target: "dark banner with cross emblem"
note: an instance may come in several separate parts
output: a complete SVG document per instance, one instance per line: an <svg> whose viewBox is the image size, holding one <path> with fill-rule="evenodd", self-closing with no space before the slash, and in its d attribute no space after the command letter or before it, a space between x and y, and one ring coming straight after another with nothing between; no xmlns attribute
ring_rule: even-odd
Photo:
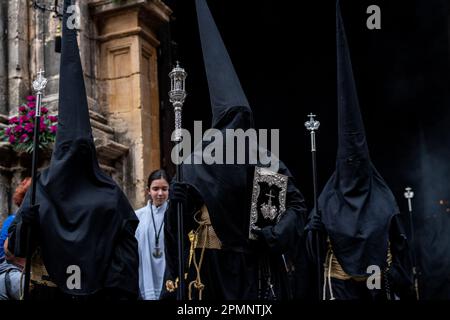
<svg viewBox="0 0 450 320"><path fill-rule="evenodd" d="M265 168L255 167L255 172L253 182L253 187L251 209L250 219L249 238L255 240L257 236L251 231L258 230L266 226L275 225L280 219L285 210L288 177L284 175L271 171Z"/></svg>

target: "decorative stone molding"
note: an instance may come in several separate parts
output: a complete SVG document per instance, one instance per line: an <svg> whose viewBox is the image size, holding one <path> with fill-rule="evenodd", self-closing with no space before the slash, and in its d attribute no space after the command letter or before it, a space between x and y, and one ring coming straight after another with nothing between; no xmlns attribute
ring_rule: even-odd
<svg viewBox="0 0 450 320"><path fill-rule="evenodd" d="M159 44L157 36L158 27L163 23L168 23L171 11L161 0L126 0L114 3L110 0L92 1L89 6L97 31L95 38L98 43L100 53L98 72L99 86L103 88L99 101L101 106L107 109L101 110L107 117L115 132L116 142L128 146L127 166L129 166L124 176L129 200L136 208L145 204L145 183L149 173L160 166L159 96L157 66L157 48ZM103 144L97 149L106 156L114 156L119 149L111 152L110 147L115 146L114 142Z"/></svg>

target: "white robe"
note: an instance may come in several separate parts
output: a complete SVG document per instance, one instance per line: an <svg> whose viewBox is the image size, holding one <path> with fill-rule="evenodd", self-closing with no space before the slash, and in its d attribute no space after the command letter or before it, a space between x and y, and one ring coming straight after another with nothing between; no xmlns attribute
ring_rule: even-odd
<svg viewBox="0 0 450 320"><path fill-rule="evenodd" d="M138 242L139 258L139 285L141 298L145 300L158 300L162 289L165 266L164 241L164 226L162 226L159 238L159 247L162 253L161 258L155 258L152 254L155 247L155 230L153 224L150 206L151 205L150 200L146 206L136 211L136 214L139 220L139 224L136 230L135 236ZM156 225L156 232L158 232L159 228L164 222L164 217L168 204L167 200L165 203L158 208L152 205L155 223Z"/></svg>

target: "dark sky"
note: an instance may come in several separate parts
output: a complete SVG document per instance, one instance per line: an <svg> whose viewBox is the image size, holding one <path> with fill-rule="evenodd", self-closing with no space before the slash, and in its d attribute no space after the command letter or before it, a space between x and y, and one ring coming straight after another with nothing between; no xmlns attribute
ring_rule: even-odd
<svg viewBox="0 0 450 320"><path fill-rule="evenodd" d="M342 11L353 62L353 69L373 162L392 189L401 207L404 208L403 190L408 184L415 188L418 202L425 208L427 201L437 201L440 196L450 198L450 189L447 182L450 174L450 164L449 59L449 8L446 0L432 0L358 1L342 0ZM321 124L318 137L319 190L334 171L337 137L335 7L335 1L279 1L209 0L209 5L252 108L258 128L279 128L281 137L280 157L292 171L310 206L312 202L311 173L309 137L303 124L310 112L317 114ZM171 37L176 46L172 48L172 61L179 60L188 73L187 84L188 97L184 106L184 126L191 129L194 120L203 120L205 130L211 118L208 94L193 0L166 0L174 10L174 19L171 24ZM374 4L381 8L381 30L367 30L367 7ZM437 188L430 193L429 182Z"/></svg>

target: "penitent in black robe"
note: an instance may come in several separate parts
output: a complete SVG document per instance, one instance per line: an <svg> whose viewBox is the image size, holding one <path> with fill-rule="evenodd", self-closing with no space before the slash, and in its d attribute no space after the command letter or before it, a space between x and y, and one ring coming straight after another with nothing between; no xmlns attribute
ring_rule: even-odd
<svg viewBox="0 0 450 320"><path fill-rule="evenodd" d="M76 30L68 28L67 20L69 16L67 9L71 1L64 0L64 9L62 47L60 70L58 129L54 149L49 167L40 173L36 185L36 203L40 205L39 212L39 224L33 230L33 243L40 246L43 261L51 280L57 285L59 290L65 294L73 296L85 296L98 293L103 290L122 292L124 297L138 297L138 257L137 242L134 235L138 220L126 196L115 182L100 169L93 140L82 69L76 35ZM9 250L19 256L25 256L26 237L25 226L22 222L22 211L30 207L30 192L28 192L14 222L9 230ZM75 288L69 285L67 280L73 273L74 268L78 268L80 276L80 286Z"/></svg>
<svg viewBox="0 0 450 320"><path fill-rule="evenodd" d="M274 289L275 299L285 299L292 296L286 265L289 268L303 233L306 209L302 195L295 186L292 176L284 164L280 161L278 172L289 177L286 200L286 210L277 225L263 228L258 241L249 240L250 213L253 179L255 164L196 164L192 159L202 156L202 152L210 143L205 141L191 156L192 164L182 164L183 181L189 185L189 202L184 211L185 232L197 228L192 216L203 204L207 207L213 227L222 245L222 249L206 249L201 269L201 278L205 286L202 299L228 300L255 299L267 299L265 289L259 290L259 280L270 274ZM228 54L205 0L197 0L196 4L200 36L213 114L212 127L222 133L226 146L225 129L239 129L246 130L254 127L252 111L243 91ZM176 213L173 206L166 215L165 232L167 266L166 279L175 279L177 274ZM185 239L185 262L188 258L189 243L186 234ZM191 267L187 284L195 277ZM196 249L198 258L201 253ZM261 271L265 276L259 277Z"/></svg>

